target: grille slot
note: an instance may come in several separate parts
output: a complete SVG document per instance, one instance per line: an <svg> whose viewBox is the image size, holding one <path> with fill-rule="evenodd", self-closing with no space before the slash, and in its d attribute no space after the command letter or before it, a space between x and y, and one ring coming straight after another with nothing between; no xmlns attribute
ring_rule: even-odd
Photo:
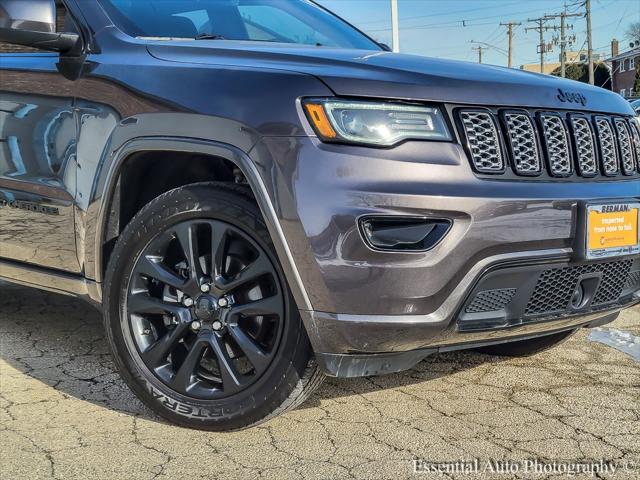
<svg viewBox="0 0 640 480"><path fill-rule="evenodd" d="M616 128L620 151L621 162L623 173L627 175L633 175L635 171L634 153L633 151L629 127L623 119L615 119L614 122Z"/></svg>
<svg viewBox="0 0 640 480"><path fill-rule="evenodd" d="M541 115L542 126L543 124L544 139L547 151L549 162L549 167L552 174L556 176L566 176L571 174L573 170L571 160L571 154L569 148L569 142L567 132L563 121L558 115Z"/></svg>
<svg viewBox="0 0 640 480"><path fill-rule="evenodd" d="M517 291L516 289L500 289L496 290L491 290L480 292L476 295L473 301L466 309L466 313L482 313L502 310L511 302Z"/></svg>
<svg viewBox="0 0 640 480"><path fill-rule="evenodd" d="M632 141L634 147L637 164L638 171L640 171L640 127L635 120L630 120L629 123Z"/></svg>
<svg viewBox="0 0 640 480"><path fill-rule="evenodd" d="M546 270L541 274L533 294L526 308L525 315L530 316L544 315L567 311L580 277L585 274L602 273L602 279L591 305L598 306L617 301L622 293L633 263L630 259L624 261L559 268Z"/></svg>
<svg viewBox="0 0 640 480"><path fill-rule="evenodd" d="M584 176L595 176L598 172L595 142L592 129L588 119L581 117L572 117L571 121L574 133L578 162L580 173Z"/></svg>
<svg viewBox="0 0 640 480"><path fill-rule="evenodd" d="M487 112L467 111L460 114L463 123L468 143L475 169L480 172L487 173L499 173L503 171L505 166L502 150L500 146L500 139L495 121L492 115Z"/></svg>
<svg viewBox="0 0 640 480"><path fill-rule="evenodd" d="M597 117L596 123L600 145L601 155L605 174L611 176L617 175L619 171L619 165L617 152L613 130L608 119L604 117Z"/></svg>
<svg viewBox="0 0 640 480"><path fill-rule="evenodd" d="M520 174L525 175L538 175L541 171L541 164L539 150L534 126L530 117L525 113L506 113L505 118L515 170Z"/></svg>

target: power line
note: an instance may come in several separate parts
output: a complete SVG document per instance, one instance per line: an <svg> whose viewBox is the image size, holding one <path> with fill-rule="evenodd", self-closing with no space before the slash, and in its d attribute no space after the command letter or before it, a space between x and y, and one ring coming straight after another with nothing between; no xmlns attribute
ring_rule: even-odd
<svg viewBox="0 0 640 480"><path fill-rule="evenodd" d="M435 17L452 15L456 15L461 13L465 13L477 11L487 10L496 7L490 6L485 6L481 7L469 9L458 10L449 12L445 12L433 14L423 15L408 17L400 18L400 20L409 20ZM365 25L377 23L385 23L389 20L372 20L374 21L362 22L361 21L360 25ZM521 1L517 1L500 6L502 7L506 7L514 5L518 5L522 3Z"/></svg>
<svg viewBox="0 0 640 480"><path fill-rule="evenodd" d="M495 19L497 15L492 15L490 16L476 17L445 22L441 22L425 24L411 25L407 26L403 24L403 30L423 29L430 28L442 28L465 27L492 25L495 23L491 22L475 24L472 22L483 20ZM512 16L523 14L534 13L541 12L547 10L547 7L539 8L508 13ZM367 32L379 32L390 31L390 28L382 28L378 29L366 29ZM358 25L363 25L366 23L363 22ZM484 7L487 8L496 8L494 7ZM414 19L421 17L413 17Z"/></svg>
<svg viewBox="0 0 640 480"><path fill-rule="evenodd" d="M473 27L490 25L494 25L494 22L474 23L476 24L469 23L469 21L463 20L447 24L439 23L435 24L412 26L402 26L403 30L421 30L428 29L432 30L458 28ZM370 33L377 32L386 32L391 30L391 28L383 28L379 29L367 29L366 31Z"/></svg>

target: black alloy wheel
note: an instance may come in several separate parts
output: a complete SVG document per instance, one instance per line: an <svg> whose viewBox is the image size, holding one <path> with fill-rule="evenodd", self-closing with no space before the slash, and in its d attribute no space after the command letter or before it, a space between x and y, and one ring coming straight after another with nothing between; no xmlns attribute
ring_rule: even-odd
<svg viewBox="0 0 640 480"><path fill-rule="evenodd" d="M223 183L205 183L185 186L162 195L149 203L131 220L116 242L105 277L103 307L107 338L116 364L123 378L140 399L157 413L177 424L207 430L235 430L255 425L302 403L324 378L315 361L309 340L260 211L247 188Z"/></svg>
<svg viewBox="0 0 640 480"><path fill-rule="evenodd" d="M284 297L274 267L264 251L249 235L229 224L214 220L187 220L162 232L152 240L137 260L128 290L127 309L133 341L146 367L172 389L186 396L202 399L214 399L234 394L257 380L270 364L281 337L284 318Z"/></svg>

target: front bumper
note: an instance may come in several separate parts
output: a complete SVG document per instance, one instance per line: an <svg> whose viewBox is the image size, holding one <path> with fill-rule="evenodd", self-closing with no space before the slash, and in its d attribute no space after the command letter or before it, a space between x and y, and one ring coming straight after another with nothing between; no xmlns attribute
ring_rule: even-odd
<svg viewBox="0 0 640 480"><path fill-rule="evenodd" d="M392 149L375 149L353 146L322 144L310 137L264 138L250 154L260 170L296 268L296 278L288 278L304 295L295 294L315 351L321 357L349 355L405 355L413 351L409 364L426 353L458 345L466 348L479 342L508 340L611 320L625 304L593 312L574 313L569 317L498 329L493 333L463 333L456 329L457 316L478 281L493 267L515 263L581 262L582 233L579 226L585 203L608 201L637 201L640 197L640 182L635 179L592 181L489 180L476 177L461 146L453 143L408 142ZM453 225L446 237L428 252L405 253L374 251L365 244L358 228L358 219L369 215L392 216L417 216L452 219Z"/></svg>
<svg viewBox="0 0 640 480"><path fill-rule="evenodd" d="M411 368L428 356L434 354L482 347L515 341L522 341L546 335L582 328L592 328L604 325L616 320L620 312L619 307L610 311L581 316L535 325L483 335L459 336L454 333L449 338L450 343L406 351L382 353L316 353L316 359L326 375L343 378L380 375L403 371ZM373 326L370 322L360 325L354 323L347 325L341 320L337 319L333 322L326 323L323 329L332 332L339 331L343 333L352 328L360 333L363 340L369 338L368 328ZM406 329L401 320L398 325L375 325L374 328L387 331L387 336L398 332L422 331L416 324ZM318 321L326 322L327 318L317 318ZM380 338L377 334L373 339ZM337 327L334 331L333 326Z"/></svg>
<svg viewBox="0 0 640 480"><path fill-rule="evenodd" d="M320 364L329 375L343 377L364 376L395 372L410 368L430 354L522 340L579 328L600 326L615 320L621 310L640 303L640 257L636 256L604 262L569 263L561 258L532 257L527 261L494 264L476 279L473 273L461 283L449 302L434 314L423 316L360 316L306 312L302 313L318 348L317 355ZM584 296L574 300L573 293L579 285L585 291Z"/></svg>

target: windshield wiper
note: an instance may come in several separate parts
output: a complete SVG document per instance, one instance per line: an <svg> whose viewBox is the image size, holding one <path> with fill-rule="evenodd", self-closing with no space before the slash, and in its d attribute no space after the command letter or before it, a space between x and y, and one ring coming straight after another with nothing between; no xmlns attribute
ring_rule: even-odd
<svg viewBox="0 0 640 480"><path fill-rule="evenodd" d="M225 37L221 35L217 34L202 32L204 33L199 33L195 38L195 40L225 40Z"/></svg>

